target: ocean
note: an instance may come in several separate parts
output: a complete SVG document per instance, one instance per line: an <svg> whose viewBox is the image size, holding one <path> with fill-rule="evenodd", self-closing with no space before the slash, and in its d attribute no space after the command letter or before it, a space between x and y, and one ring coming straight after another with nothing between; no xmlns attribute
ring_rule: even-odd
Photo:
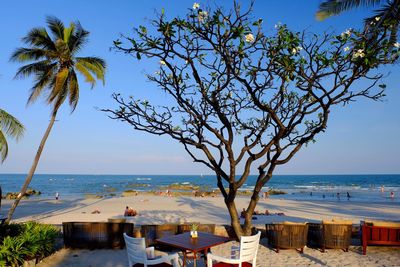
<svg viewBox="0 0 400 267"><path fill-rule="evenodd" d="M400 202L400 175L395 174L391 175L276 175L264 186L263 191L274 189L284 191L288 194L270 196L274 198L329 201L340 199L361 202ZM52 174L38 174L33 177L30 187L42 193L38 198L54 198L57 191L61 198L82 198L86 194L101 195L105 197L118 196L125 190L150 191L158 191L171 184L196 185L208 191L217 189L215 176L211 175L84 175L70 174L66 175ZM0 183L4 195L8 192L19 192L25 178L25 174L0 174ZM241 190L251 190L255 184L256 176L250 176ZM389 196L392 191L395 197ZM351 197L347 199L347 191ZM385 187L382 193L382 186Z"/></svg>

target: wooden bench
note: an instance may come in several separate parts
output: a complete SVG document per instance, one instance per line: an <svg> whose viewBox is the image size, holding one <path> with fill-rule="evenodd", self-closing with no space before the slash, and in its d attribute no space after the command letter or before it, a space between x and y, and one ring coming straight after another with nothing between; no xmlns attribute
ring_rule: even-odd
<svg viewBox="0 0 400 267"><path fill-rule="evenodd" d="M368 245L381 245L400 246L400 222L395 222L373 221L367 221L361 222L362 234L362 239L363 255L366 255L366 249Z"/></svg>

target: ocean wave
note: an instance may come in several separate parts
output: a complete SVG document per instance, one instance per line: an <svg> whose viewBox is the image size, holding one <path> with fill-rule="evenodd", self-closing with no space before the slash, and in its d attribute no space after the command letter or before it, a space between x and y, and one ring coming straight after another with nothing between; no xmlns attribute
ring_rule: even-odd
<svg viewBox="0 0 400 267"><path fill-rule="evenodd" d="M137 178L135 179L139 181L144 180L149 181L153 179L151 178Z"/></svg>

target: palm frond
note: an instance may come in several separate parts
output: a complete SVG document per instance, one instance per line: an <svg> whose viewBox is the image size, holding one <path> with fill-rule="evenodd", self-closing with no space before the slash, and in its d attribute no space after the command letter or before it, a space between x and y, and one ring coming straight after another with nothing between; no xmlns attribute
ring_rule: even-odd
<svg viewBox="0 0 400 267"><path fill-rule="evenodd" d="M72 109L71 113L72 112L74 111L77 105L79 98L79 86L77 77L76 72L72 70L70 73L69 79L68 84L69 82L69 103Z"/></svg>
<svg viewBox="0 0 400 267"><path fill-rule="evenodd" d="M46 21L49 28L53 34L53 35L55 38L56 39L64 39L64 25L62 21L56 17L54 16L48 16L47 18L46 16Z"/></svg>
<svg viewBox="0 0 400 267"><path fill-rule="evenodd" d="M28 99L27 104L32 103L36 101L36 100L41 94L44 88L48 87L50 90L52 83L53 85L52 81L55 80L55 69L58 63L54 63L47 66L47 70L37 75L36 76L36 81L32 88L31 89L31 93Z"/></svg>
<svg viewBox="0 0 400 267"><path fill-rule="evenodd" d="M27 45L33 46L37 48L41 48L45 49L54 50L54 44L52 40L48 34L45 28L41 27L36 27L38 28L34 28L22 39L24 43L29 44Z"/></svg>
<svg viewBox="0 0 400 267"><path fill-rule="evenodd" d="M8 145L7 141L6 136L8 136L17 140L18 141L20 137L22 137L23 134L25 129L21 122L11 115L4 110L0 108L0 161L3 163L8 154Z"/></svg>
<svg viewBox="0 0 400 267"><path fill-rule="evenodd" d="M75 30L75 24L73 23L71 23L70 26L64 29L64 39L63 39L65 43L69 43L70 37L74 34Z"/></svg>
<svg viewBox="0 0 400 267"><path fill-rule="evenodd" d="M65 89L66 85L67 77L68 79L69 72L68 68L64 68L60 70L59 70L56 75L54 81L55 79L55 82L50 94L48 98L48 103L50 103L54 102L54 100L58 98L60 94L62 94Z"/></svg>
<svg viewBox="0 0 400 267"><path fill-rule="evenodd" d="M39 48L17 48L12 54L10 58L11 61L20 62L24 62L37 60L45 58L48 58L49 54L50 53L46 50Z"/></svg>
<svg viewBox="0 0 400 267"><path fill-rule="evenodd" d="M21 122L13 116L2 109L0 109L0 130L6 134L6 135L11 137L17 140L23 135L25 129Z"/></svg>
<svg viewBox="0 0 400 267"><path fill-rule="evenodd" d="M105 80L105 74L106 64L104 60L100 58L96 57L76 57L76 62L80 64L93 74L95 75L97 79L102 80L104 86Z"/></svg>
<svg viewBox="0 0 400 267"><path fill-rule="evenodd" d="M54 105L53 108L53 112L59 109L59 108L64 102L68 95L68 83L64 83L63 87L61 89L56 96L56 98L51 101Z"/></svg>
<svg viewBox="0 0 400 267"><path fill-rule="evenodd" d="M79 62L76 62L75 67L78 72L85 78L85 81L91 84L91 88L93 88L96 82L95 78L93 76L88 69Z"/></svg>
<svg viewBox="0 0 400 267"><path fill-rule="evenodd" d="M3 162L6 158L8 154L8 144L5 136L1 130L0 132L0 161Z"/></svg>
<svg viewBox="0 0 400 267"><path fill-rule="evenodd" d="M15 78L23 78L27 77L31 75L35 75L40 74L47 71L50 63L48 60L42 60L44 61L40 61L25 65L19 68L16 73Z"/></svg>
<svg viewBox="0 0 400 267"><path fill-rule="evenodd" d="M381 3L385 1L383 0L326 0L320 4L319 9L316 14L316 18L319 20L323 20L331 16L340 14L341 13L345 11L347 11L357 7L364 6L366 7L371 6L376 6Z"/></svg>
<svg viewBox="0 0 400 267"><path fill-rule="evenodd" d="M89 32L83 29L80 23L78 22L75 23L76 29L75 34L72 35L69 40L68 45L72 54L74 54L78 52L82 47L84 45L88 42L88 40Z"/></svg>

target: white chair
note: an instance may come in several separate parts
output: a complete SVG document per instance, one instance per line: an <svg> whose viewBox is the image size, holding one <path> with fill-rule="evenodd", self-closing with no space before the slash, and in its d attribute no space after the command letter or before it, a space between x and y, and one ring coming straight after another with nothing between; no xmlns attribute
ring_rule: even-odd
<svg viewBox="0 0 400 267"><path fill-rule="evenodd" d="M259 231L256 235L250 236L242 236L240 240L240 246L238 250L239 252L236 257L226 258L209 253L208 252L207 259L207 267L226 267L230 266L245 267L256 266L256 261L259 243L261 232ZM213 260L218 262L213 265Z"/></svg>
<svg viewBox="0 0 400 267"><path fill-rule="evenodd" d="M128 257L129 267L135 266L139 267L140 266L147 267L153 265L157 265L157 267L165 267L169 266L178 267L178 254L176 253L168 255L163 256L155 257L154 252L154 247L150 247L146 248L145 243L145 238L136 238L130 237L125 233L123 234L126 245L127 253Z"/></svg>

